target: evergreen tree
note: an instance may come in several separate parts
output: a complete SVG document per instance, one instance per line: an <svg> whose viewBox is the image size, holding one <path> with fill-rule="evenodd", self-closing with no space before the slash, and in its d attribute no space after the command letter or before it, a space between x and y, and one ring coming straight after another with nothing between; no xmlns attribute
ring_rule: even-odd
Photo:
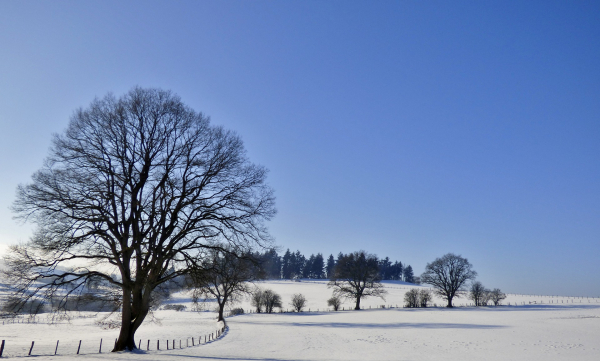
<svg viewBox="0 0 600 361"><path fill-rule="evenodd" d="M404 279L405 282L414 283L414 274L411 266L409 265L404 269L403 273Z"/></svg>
<svg viewBox="0 0 600 361"><path fill-rule="evenodd" d="M293 270L292 269L292 254L288 248L283 257L282 258L282 278L285 279L291 279Z"/></svg>
<svg viewBox="0 0 600 361"><path fill-rule="evenodd" d="M325 278L324 273L324 259L322 254L318 253L315 257L311 266L311 270L312 278L319 279Z"/></svg>
<svg viewBox="0 0 600 361"><path fill-rule="evenodd" d="M396 280L400 280L402 279L403 271L403 266L401 262L396 261L392 266L391 274L391 278L389 279Z"/></svg>
<svg viewBox="0 0 600 361"><path fill-rule="evenodd" d="M312 272L312 266L315 260L315 256L313 253L309 258L309 259L305 261L302 271L302 278L314 278Z"/></svg>
<svg viewBox="0 0 600 361"><path fill-rule="evenodd" d="M306 260L305 256L300 253L300 251L296 251L294 254L293 261L293 265L292 278L301 278L303 275L303 269L306 262Z"/></svg>
<svg viewBox="0 0 600 361"><path fill-rule="evenodd" d="M327 278L331 278L332 274L333 274L333 270L335 266L335 260L332 254L331 253L327 261L326 271L327 275L326 273Z"/></svg>

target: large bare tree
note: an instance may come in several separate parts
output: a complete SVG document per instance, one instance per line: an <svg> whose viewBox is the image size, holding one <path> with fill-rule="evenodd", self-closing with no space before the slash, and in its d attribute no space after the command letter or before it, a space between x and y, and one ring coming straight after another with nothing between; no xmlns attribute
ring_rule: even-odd
<svg viewBox="0 0 600 361"><path fill-rule="evenodd" d="M426 265L425 271L420 278L422 283L429 284L433 286L437 294L447 301L447 307L453 307L452 302L453 298L459 296L465 289L468 280L474 280L477 274L472 268L472 266L467 259L455 254L449 253L441 257Z"/></svg>
<svg viewBox="0 0 600 361"><path fill-rule="evenodd" d="M201 267L208 251L226 244L240 252L249 252L251 247L270 243L264 223L275 214L273 192L265 183L267 170L248 161L241 139L235 133L211 125L208 118L184 105L178 96L164 90L135 88L120 98L110 95L93 101L89 107L75 111L65 132L54 136L48 158L29 184L19 186L14 207L17 217L36 223L37 229L29 242L12 248L5 260L8 266L7 276L23 306L34 299L53 300L55 311L67 304L69 298L84 291L91 283L110 285L120 290L121 311L121 329L114 351L135 349L134 334L148 314L153 291L158 286Z"/></svg>
<svg viewBox="0 0 600 361"><path fill-rule="evenodd" d="M378 261L377 257L364 251L359 251L340 256L333 270L328 287L334 288L334 295L355 300L355 310L360 310L360 299L372 296L379 297L383 299L386 293L384 287L381 283Z"/></svg>

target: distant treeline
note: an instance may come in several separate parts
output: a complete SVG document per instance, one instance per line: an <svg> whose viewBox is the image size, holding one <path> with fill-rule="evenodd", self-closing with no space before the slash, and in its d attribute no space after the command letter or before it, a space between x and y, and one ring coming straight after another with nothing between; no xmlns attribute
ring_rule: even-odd
<svg viewBox="0 0 600 361"><path fill-rule="evenodd" d="M302 278L315 279L328 279L337 262L344 255L340 252L336 259L332 254L325 260L323 255L319 253L306 258L300 251L292 252L288 249L283 256L279 256L273 248L262 253L257 252L252 255L259 260L265 273L265 278L270 279L298 279ZM414 283L415 279L412 267L409 265L404 265L398 261L392 262L388 257L378 260L380 276L382 280L399 280Z"/></svg>

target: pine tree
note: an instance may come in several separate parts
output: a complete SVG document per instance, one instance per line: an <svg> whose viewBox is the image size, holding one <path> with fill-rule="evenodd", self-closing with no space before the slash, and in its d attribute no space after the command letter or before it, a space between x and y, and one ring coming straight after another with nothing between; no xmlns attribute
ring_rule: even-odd
<svg viewBox="0 0 600 361"><path fill-rule="evenodd" d="M313 261L311 269L312 278L319 279L325 278L324 275L324 259L322 254L318 253L315 257Z"/></svg>
<svg viewBox="0 0 600 361"><path fill-rule="evenodd" d="M404 280L405 282L414 283L414 274L411 266L409 265L405 268L404 269L403 273L404 277Z"/></svg>
<svg viewBox="0 0 600 361"><path fill-rule="evenodd" d="M327 275L326 274L327 278L331 278L332 274L333 274L333 270L335 266L335 260L332 254L331 253L327 261L326 271Z"/></svg>

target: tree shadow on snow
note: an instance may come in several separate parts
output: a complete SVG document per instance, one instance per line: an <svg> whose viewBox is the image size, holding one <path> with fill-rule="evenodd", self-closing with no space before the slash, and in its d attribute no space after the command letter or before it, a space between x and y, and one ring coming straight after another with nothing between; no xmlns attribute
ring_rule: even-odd
<svg viewBox="0 0 600 361"><path fill-rule="evenodd" d="M305 360L293 359L272 358L250 357L241 357L209 356L184 355L178 354L170 354L165 356L178 358L191 358L203 360L221 360L228 361L226 360L233 361L303 361ZM317 359L312 361L318 361Z"/></svg>
<svg viewBox="0 0 600 361"><path fill-rule="evenodd" d="M596 304L585 304L574 304L570 305L562 304L537 304L515 305L488 306L480 307L457 307L450 309L444 309L447 310L468 310L492 312L517 311L558 311L581 310L592 310L599 309L600 305Z"/></svg>
<svg viewBox="0 0 600 361"><path fill-rule="evenodd" d="M366 328L389 329L404 329L413 328L436 329L493 329L507 327L500 325L472 324L454 323L408 323L404 322L390 323L365 323L359 322L355 323L343 322L244 322L244 324L271 325L286 325L298 327L310 327L333 328Z"/></svg>

